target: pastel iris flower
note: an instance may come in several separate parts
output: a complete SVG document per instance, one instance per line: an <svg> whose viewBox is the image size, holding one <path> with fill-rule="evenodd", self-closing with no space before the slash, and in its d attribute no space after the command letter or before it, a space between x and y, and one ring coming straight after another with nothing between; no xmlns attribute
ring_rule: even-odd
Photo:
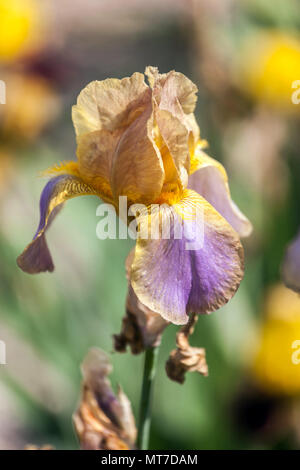
<svg viewBox="0 0 300 470"><path fill-rule="evenodd" d="M145 83L144 74L135 73L129 78L94 81L81 92L72 113L77 139L77 161L68 162L52 169L55 174L43 190L40 202L40 223L34 238L18 259L19 266L28 273L52 271L54 267L45 237L47 229L65 201L76 196L87 195L96 195L106 202L113 204L118 212L119 196L127 196L129 204L164 204L159 216L171 225L171 239L160 237L146 239L138 237L130 270L130 286L141 303L167 320L177 324L186 324L190 312L199 314L210 313L225 304L235 293L243 276L243 251L239 237L249 235L252 225L231 200L226 173L222 165L203 152L204 142L200 138L200 132L194 116L197 88L184 74L173 71L161 75L155 67L147 67L145 73L148 78L149 86ZM204 244L197 250L187 250L184 245L189 237L184 235L196 232L197 218L183 216L190 208L197 209L203 214ZM178 239L172 235L178 222L183 225L183 239ZM150 224L151 215L147 212L139 217L139 225Z"/></svg>

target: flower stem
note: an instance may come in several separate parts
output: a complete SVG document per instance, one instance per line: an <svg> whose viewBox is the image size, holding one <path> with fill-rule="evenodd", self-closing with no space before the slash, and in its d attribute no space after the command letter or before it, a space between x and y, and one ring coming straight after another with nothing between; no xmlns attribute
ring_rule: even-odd
<svg viewBox="0 0 300 470"><path fill-rule="evenodd" d="M157 347L146 349L145 354L144 371L142 389L140 408L139 424L138 429L138 448L142 450L148 450L151 419L151 415L152 395L154 379L155 379L157 361L159 348Z"/></svg>

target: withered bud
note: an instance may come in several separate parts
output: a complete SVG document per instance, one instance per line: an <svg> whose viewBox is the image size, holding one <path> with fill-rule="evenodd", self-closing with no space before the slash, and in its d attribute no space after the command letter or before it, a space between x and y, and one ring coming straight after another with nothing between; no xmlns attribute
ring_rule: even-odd
<svg viewBox="0 0 300 470"><path fill-rule="evenodd" d="M188 343L189 336L193 333L198 317L197 315L191 315L189 322L180 329L176 336L176 342L177 348L172 351L166 363L166 371L169 378L181 384L185 382L185 376L186 372L193 372L195 371L207 377L208 373L208 367L206 361L206 354L204 348L193 347Z"/></svg>
<svg viewBox="0 0 300 470"><path fill-rule="evenodd" d="M169 323L163 319L160 315L152 311L140 302L134 292L130 285L129 288L126 303L126 313L122 321L122 328L119 335L114 335L114 346L116 351L121 352L126 352L127 345L130 346L132 354L138 354L142 352L147 348L159 346L162 334L164 330Z"/></svg>
<svg viewBox="0 0 300 470"><path fill-rule="evenodd" d="M108 376L112 371L112 367L106 354L98 348L92 348L89 352L84 360L81 368L83 377L82 394L78 408L73 417L74 426L79 439L81 448L87 450L129 450L135 448L136 434L135 422L130 403L123 391L119 388L116 396L112 390Z"/></svg>

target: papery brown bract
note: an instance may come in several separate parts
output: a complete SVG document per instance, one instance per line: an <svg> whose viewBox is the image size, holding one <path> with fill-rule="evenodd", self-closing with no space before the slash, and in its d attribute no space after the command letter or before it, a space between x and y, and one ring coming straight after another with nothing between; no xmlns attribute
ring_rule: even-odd
<svg viewBox="0 0 300 470"><path fill-rule="evenodd" d="M189 336L193 333L195 325L197 321L197 316L193 315L190 318L189 323L181 328L177 334L176 339L176 344L177 348L172 351L166 363L166 373L170 379L179 383L183 384L185 380L185 374L188 372L197 372L204 376L208 376L208 367L206 361L206 354L204 348L194 347L190 346L189 341Z"/></svg>

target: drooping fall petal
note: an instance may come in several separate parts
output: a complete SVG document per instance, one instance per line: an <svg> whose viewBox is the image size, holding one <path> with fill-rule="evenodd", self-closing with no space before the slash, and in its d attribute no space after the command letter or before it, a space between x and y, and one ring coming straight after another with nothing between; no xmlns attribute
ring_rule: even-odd
<svg viewBox="0 0 300 470"><path fill-rule="evenodd" d="M22 254L18 257L17 262L18 266L24 271L31 274L47 271L54 271L54 266L46 241L45 234L51 223L62 207L64 202L72 198L83 195L95 195L96 193L94 189L86 184L77 176L69 174L60 174L49 181L46 185L41 195L40 202L40 220L38 228L33 240L25 249Z"/></svg>
<svg viewBox="0 0 300 470"><path fill-rule="evenodd" d="M252 230L252 226L250 222L231 199L227 175L224 168L219 162L208 156L200 149L196 150L196 158L192 159L191 172L189 179L188 187L198 193L203 197L225 218L241 237L245 237L249 236Z"/></svg>
<svg viewBox="0 0 300 470"><path fill-rule="evenodd" d="M128 344L133 354L138 354L151 347L156 347L160 344L163 331L167 327L169 323L161 317L158 313L154 312L141 303L134 292L130 284L130 272L132 263L134 256L135 249L132 249L126 260L126 273L129 283L128 288L128 292L126 300L126 312L122 322L122 328L120 334L114 336L114 346L116 351L121 352L125 352Z"/></svg>
<svg viewBox="0 0 300 470"><path fill-rule="evenodd" d="M131 271L131 283L137 297L145 306L158 313L165 319L176 324L185 324L188 320L188 316L190 312L202 314L212 312L226 303L234 294L238 287L243 276L243 251L238 235L216 210L204 199L195 192L186 189L181 200L171 206L163 207L156 213L151 214L147 213L140 215L138 220L140 236L137 241L136 249ZM148 227L158 227L158 237L146 238ZM170 230L168 239L168 233L163 233L169 223Z"/></svg>

